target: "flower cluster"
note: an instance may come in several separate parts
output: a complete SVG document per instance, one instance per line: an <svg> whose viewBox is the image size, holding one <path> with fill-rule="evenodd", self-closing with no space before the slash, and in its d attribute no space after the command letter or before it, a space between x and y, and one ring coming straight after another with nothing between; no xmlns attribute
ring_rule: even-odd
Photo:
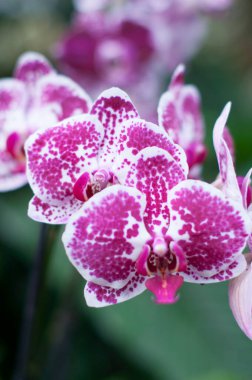
<svg viewBox="0 0 252 380"><path fill-rule="evenodd" d="M230 6L231 0L218 1L214 0L194 1L183 0L157 1L150 0L110 1L103 0L97 1L75 0L77 11L74 15L72 23L69 29L55 47L55 55L63 72L82 84L94 97L106 88L112 86L122 86L133 98L144 117L152 118L155 111L153 107L167 75L172 70L182 61L188 60L195 54L206 33L206 20L204 16L214 11L222 11Z"/></svg>
<svg viewBox="0 0 252 380"><path fill-rule="evenodd" d="M24 143L28 136L38 129L52 125L59 121L76 114L81 114L87 112L90 106L90 99L84 90L70 79L64 76L57 74L45 57L37 53L30 52L22 55L19 59L16 66L13 78L0 79L0 191L6 191L15 189L27 183L25 168L25 162Z"/></svg>
<svg viewBox="0 0 252 380"><path fill-rule="evenodd" d="M63 242L70 261L87 281L85 288L85 297L88 305L97 307L109 305L128 300L148 289L154 294L156 303L174 303L178 299L177 292L184 282L210 283L228 280L238 276L247 269L246 258L242 253L251 236L251 218L246 206L249 195L249 176L245 177L240 187L237 180L230 151L232 147L231 138L225 127L231 104L225 107L214 128L214 144L221 174L212 185L198 179L192 179L192 167L197 168L202 162L206 151L203 144L204 125L200 111L199 95L195 87L184 85L184 66L179 66L174 73L168 91L161 97L158 109L160 124L156 125L141 119L136 108L127 94L118 88L112 88L101 93L91 106L88 113L66 119L52 127L40 129L29 137L25 145L27 161L27 177L35 195L29 206L29 215L36 220L49 223L66 223Z"/></svg>

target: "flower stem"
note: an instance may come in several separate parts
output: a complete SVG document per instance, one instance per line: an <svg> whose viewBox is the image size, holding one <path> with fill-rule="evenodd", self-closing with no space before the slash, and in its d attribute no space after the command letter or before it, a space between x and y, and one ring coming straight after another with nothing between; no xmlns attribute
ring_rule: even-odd
<svg viewBox="0 0 252 380"><path fill-rule="evenodd" d="M26 380L27 378L26 374L29 360L32 337L34 322L39 295L45 278L44 273L46 269L48 261L47 256L51 250L51 245L49 241L49 234L50 226L45 224L41 224L39 238L37 248L35 253L33 265L28 283L26 299L21 326L20 336L18 345L16 363L13 380ZM51 240L55 236L51 236Z"/></svg>

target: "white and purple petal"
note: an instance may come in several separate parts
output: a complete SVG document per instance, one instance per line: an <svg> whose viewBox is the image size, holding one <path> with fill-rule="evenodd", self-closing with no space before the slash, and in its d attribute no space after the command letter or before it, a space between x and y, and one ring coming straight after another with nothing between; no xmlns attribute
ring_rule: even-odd
<svg viewBox="0 0 252 380"><path fill-rule="evenodd" d="M37 81L44 76L49 74L55 72L55 71L49 62L42 54L35 52L27 52L22 54L18 60L16 66L14 75L16 79L20 80L26 84L30 87L36 85Z"/></svg>
<svg viewBox="0 0 252 380"><path fill-rule="evenodd" d="M48 203L54 206L66 204L68 202L72 203L74 198L73 187L78 178L85 172L90 172L98 168L97 157L99 149L103 136L103 128L99 121L92 115L84 114L67 119L56 126L37 131L27 139L25 146L27 161L27 177L35 195L39 197L43 202Z"/></svg>
<svg viewBox="0 0 252 380"><path fill-rule="evenodd" d="M170 189L171 189L180 182L186 179L186 176L183 169L177 161L165 150L155 147L151 147L144 149L137 154L132 165L129 170L124 184L130 186L134 187L146 195L146 201L147 203L144 216L144 220L147 230L153 235L165 235L169 226L169 222L170 218L169 211L167 204Z"/></svg>
<svg viewBox="0 0 252 380"><path fill-rule="evenodd" d="M0 140L0 150L5 150L6 139L9 133L16 131L20 133L24 133L27 129L25 121L25 110L27 98L25 87L23 83L15 79L10 78L0 80Z"/></svg>
<svg viewBox="0 0 252 380"><path fill-rule="evenodd" d="M143 221L143 215L146 203L145 196L136 189L117 185L104 189L103 191L96 194L87 202L82 207L79 211L72 216L67 225L62 239L68 256L70 261L87 281L93 282L99 285L112 287L116 289L122 289L136 273L135 264L137 258L146 242L150 237L145 228Z"/></svg>
<svg viewBox="0 0 252 380"><path fill-rule="evenodd" d="M224 108L221 114L217 120L214 127L213 134L213 140L219 167L222 184L222 189L226 196L242 204L242 196L239 187L233 163L232 155L226 142L224 138L224 133L226 124L230 111L231 107L231 103L228 103Z"/></svg>
<svg viewBox="0 0 252 380"><path fill-rule="evenodd" d="M250 339L252 339L252 299L251 295L252 291L252 253L246 255L247 262L247 266L246 270L242 273L238 277L231 280L229 284L229 303L234 317L237 323L246 336Z"/></svg>
<svg viewBox="0 0 252 380"><path fill-rule="evenodd" d="M163 129L156 125L141 119L133 119L124 123L118 130L117 152L113 168L119 180L123 181L131 162L142 149L155 146L166 150L180 165L186 176L188 173L188 167L185 154L182 148L176 144L172 140Z"/></svg>
<svg viewBox="0 0 252 380"><path fill-rule="evenodd" d="M72 214L79 210L83 203L74 198L68 202L59 206L54 206L48 203L43 202L40 198L34 196L29 203L28 212L28 216L32 219L39 222L51 224L66 224Z"/></svg>
<svg viewBox="0 0 252 380"><path fill-rule="evenodd" d="M30 127L33 131L42 127L55 125L58 122L75 115L86 113L90 110L91 104L91 100L87 94L83 89L70 79L64 76L55 74L49 74L42 78L38 83L34 92L34 96L32 100L32 105L27 116Z"/></svg>
<svg viewBox="0 0 252 380"><path fill-rule="evenodd" d="M187 269L185 280L192 282L211 282L220 281L217 275L224 271L222 276L225 280L236 276L243 271L246 263L242 252L247 242L251 229L251 224L247 214L243 207L238 203L226 198L222 192L211 185L200 181L187 180L177 185L170 191L168 203L170 214L170 227L168 231L169 236L178 243L183 250L185 254L187 262Z"/></svg>
<svg viewBox="0 0 252 380"><path fill-rule="evenodd" d="M147 277L135 274L129 281L125 286L119 289L115 289L111 287L98 285L92 282L87 282L84 291L84 295L88 306L93 307L103 307L108 306L126 301L132 298L137 296L146 290L145 281Z"/></svg>
<svg viewBox="0 0 252 380"><path fill-rule="evenodd" d="M128 95L124 92L118 88L112 88L105 91L100 94L100 95L94 103L91 109L90 113L97 116L97 117L104 127L105 134L104 139L102 143L102 150L100 155L100 159L103 164L110 163L111 161L111 156L114 152L115 147L117 143L115 136L116 134L116 130L122 122L125 122L126 120L138 117L138 113L136 109Z"/></svg>

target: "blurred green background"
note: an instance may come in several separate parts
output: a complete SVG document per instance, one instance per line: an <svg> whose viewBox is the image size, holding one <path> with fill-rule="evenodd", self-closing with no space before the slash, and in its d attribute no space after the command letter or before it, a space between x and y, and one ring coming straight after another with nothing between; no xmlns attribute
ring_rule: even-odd
<svg viewBox="0 0 252 380"><path fill-rule="evenodd" d="M52 252L39 303L32 344L31 357L29 365L30 379L65 380L93 379L116 380L140 379L155 380L250 380L252 376L252 344L238 328L229 308L226 283L202 286L185 284L180 292L180 301L172 306L158 306L151 301L151 296L148 292L126 303L102 309L87 308L83 296L84 281L69 263L64 251L60 238L63 229L59 227L57 241ZM231 10L211 22L209 35L199 53L188 66L187 82L197 85L202 95L203 110L206 122L209 154L204 171L204 178L211 181L217 175L217 166L212 144L212 129L216 118L227 101L231 100L233 104L229 125L235 140L237 168L239 175L244 175L251 165L252 113L252 9L251 0L237 1ZM1 305L0 380L10 379L14 369L19 331L28 282L40 226L27 217L27 204L33 193L28 187L0 195L0 293ZM0 0L0 77L11 76L17 57L26 50L40 51L52 60L51 48L69 22L72 9L71 0L35 1Z"/></svg>

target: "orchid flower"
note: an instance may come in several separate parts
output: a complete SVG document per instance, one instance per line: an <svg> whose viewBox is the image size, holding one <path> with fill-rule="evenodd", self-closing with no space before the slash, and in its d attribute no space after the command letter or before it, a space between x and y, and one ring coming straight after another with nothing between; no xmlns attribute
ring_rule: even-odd
<svg viewBox="0 0 252 380"><path fill-rule="evenodd" d="M176 160L174 154L154 146L141 150L135 157L133 163L125 174L123 184L110 187L95 195L87 202L70 218L63 235L63 242L70 261L87 281L85 288L85 297L88 305L98 307L109 305L125 301L140 294L147 288L154 294L156 303L174 303L178 298L176 294L184 281L198 283L211 283L227 280L240 274L246 267L246 261L242 253L247 241L250 226L247 214L241 205L225 197L222 191L211 185L198 180L186 180L186 171L183 162Z"/></svg>
<svg viewBox="0 0 252 380"><path fill-rule="evenodd" d="M219 186L227 198L232 200L243 207L244 213L245 211L250 222L249 234L247 243L251 252L252 248L252 210L250 180L252 169L250 169L245 177L237 177L235 172L232 155L229 145L225 137L225 127L230 110L231 104L229 103L225 108L222 114L215 124L213 136L214 138L214 144L220 170L220 177ZM229 284L229 299L230 307L237 322L242 331L252 340L252 323L251 312L252 308L251 301L252 279L251 266L251 253L245 255L247 261L247 265L243 272L236 278L232 279Z"/></svg>
<svg viewBox="0 0 252 380"><path fill-rule="evenodd" d="M231 107L231 103L228 103L215 124L213 132L213 138L220 174L220 179L213 184L216 185L222 190L226 197L242 205L244 209L247 213L251 221L252 226L252 213L251 196L250 179L252 171L252 167L245 177L237 177L234 166L233 159L233 144L231 144L229 135L227 135L227 131L225 128ZM250 249L252 249L251 239L252 230L251 230L248 242Z"/></svg>
<svg viewBox="0 0 252 380"><path fill-rule="evenodd" d="M24 143L28 136L41 127L47 127L70 116L88 111L90 103L90 99L82 89L70 79L56 73L48 61L41 54L28 52L22 55L18 60L14 74L14 78L0 80L0 191L7 191L15 189L27 183L25 168L25 164Z"/></svg>
<svg viewBox="0 0 252 380"><path fill-rule="evenodd" d="M70 118L50 128L39 130L28 139L25 147L27 158L27 174L30 185L35 195L30 203L28 213L30 217L38 221L55 224L66 223L69 217L81 207L83 203L99 191L117 183L123 183L127 171L134 157L144 148L154 146L160 147L174 156L177 161L182 163L185 171L187 170L186 158L182 149L170 139L162 128L140 119L137 111L127 94L116 87L103 92L94 103L91 108L90 113Z"/></svg>
<svg viewBox="0 0 252 380"><path fill-rule="evenodd" d="M161 96L158 107L158 115L159 123L173 139L178 144L185 150L190 171L190 176L196 178L200 175L201 165L206 157L206 148L203 143L204 137L204 123L201 111L201 106L200 95L196 87L191 85L184 85L185 66L179 64L173 75L168 90Z"/></svg>
<svg viewBox="0 0 252 380"><path fill-rule="evenodd" d="M155 104L158 99L165 78L179 63L188 61L196 52L200 46L206 34L207 26L205 13L209 11L221 11L230 5L231 0L189 0L125 0L121 1L109 0L78 0L74 2L76 10L70 27L56 44L54 52L62 71L78 82L94 97L106 88L113 86L123 87L131 96L144 118L155 121Z"/></svg>

